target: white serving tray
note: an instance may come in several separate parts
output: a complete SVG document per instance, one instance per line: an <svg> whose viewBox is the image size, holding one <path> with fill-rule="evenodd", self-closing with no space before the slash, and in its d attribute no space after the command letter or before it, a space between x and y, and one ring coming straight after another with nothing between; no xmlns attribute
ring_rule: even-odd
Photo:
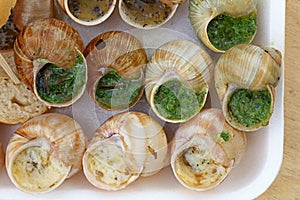
<svg viewBox="0 0 300 200"><path fill-rule="evenodd" d="M9 179L4 166L0 171L0 199L6 200L13 199L31 200L38 199L92 199L103 199L107 200L112 199L170 199L174 200L181 199L195 199L199 200L204 199L230 199L249 200L257 197L267 190L277 175L281 165L283 154L284 130L284 106L283 102L284 96L284 70L282 70L282 77L276 90L277 90L274 114L271 119L270 125L256 132L247 133L248 148L246 154L241 162L229 175L221 185L214 189L206 192L196 192L186 189L176 181L168 164L164 169L154 176L146 178L140 178L124 190L113 192L104 191L97 189L86 180L82 172L79 173L67 180L58 188L50 193L34 195L25 193L17 190ZM202 45L193 31L188 19L188 1L180 6L172 19L159 29L143 31L134 29L122 21L116 8L110 18L102 24L91 27L85 27L77 24L65 16L58 9L58 15L65 21L72 24L78 29L86 44L97 35L112 30L123 30L133 34L143 43L149 55L153 52L155 48L168 41L175 39L191 39ZM284 56L285 18L285 6L286 2L283 0L258 0L258 32L253 44L264 45L271 46L280 50ZM83 97L71 107L63 109L58 109L53 111L64 113L75 118L80 123L89 139L91 138L95 129L110 116L116 113L114 113L97 108L91 100L86 92ZM0 141L6 147L8 141L12 133L18 126L11 126L0 124ZM141 111L155 117L145 99L143 97L140 102L132 110ZM221 107L216 99L216 95L212 87L210 97L207 103L206 107ZM164 123L160 121L164 127L170 139L177 126ZM216 61L220 55L211 52L207 48L203 47L212 57Z"/></svg>

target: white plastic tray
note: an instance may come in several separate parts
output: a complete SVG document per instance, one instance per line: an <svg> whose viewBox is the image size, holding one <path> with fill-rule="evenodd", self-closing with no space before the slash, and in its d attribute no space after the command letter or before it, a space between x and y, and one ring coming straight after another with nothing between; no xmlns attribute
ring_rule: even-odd
<svg viewBox="0 0 300 200"><path fill-rule="evenodd" d="M124 190L115 192L110 192L99 190L92 186L85 178L82 172L79 173L67 180L58 188L50 193L35 195L24 193L16 189L9 179L4 167L0 171L0 199L10 200L11 199L82 199L132 199L170 199L174 200L179 199L231 199L241 199L246 200L255 198L262 194L271 184L277 175L281 165L283 153L284 129L284 109L283 105L284 89L284 70L282 70L282 77L277 89L274 114L271 119L269 126L264 128L257 132L247 133L248 146L246 154L240 164L235 168L232 171L222 184L213 190L205 192L196 192L186 189L178 183L174 177L169 165L157 174L151 177L145 178L140 178ZM130 32L140 39L143 43L149 54L157 47L165 42L175 39L190 39L196 41L201 45L193 31L188 19L188 1L180 6L172 19L160 29L143 31L134 29L123 22L119 16L118 9L115 9L114 13L108 20L101 24L93 27L86 27L76 24L66 17L62 15L62 19L74 25L80 32L86 44L97 35L104 32L112 30L121 30ZM272 46L280 50L284 54L285 8L285 0L258 0L258 32L253 44ZM75 118L81 124L89 139L91 138L95 129L110 116L116 113L101 110L95 106L88 95L84 94L82 98L71 107L64 109L59 109L55 111L64 113ZM0 124L0 140L6 148L8 140L13 132L18 126L11 126ZM154 116L149 107L144 97L134 109ZM212 88L210 98L207 106L220 107ZM168 124L164 124L169 137L171 137L176 127ZM219 55L215 54L204 47L216 62Z"/></svg>

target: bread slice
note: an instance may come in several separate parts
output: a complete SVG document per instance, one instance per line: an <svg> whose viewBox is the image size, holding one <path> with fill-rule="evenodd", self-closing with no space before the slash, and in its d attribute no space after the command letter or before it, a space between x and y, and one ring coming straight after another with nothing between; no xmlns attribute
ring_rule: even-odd
<svg viewBox="0 0 300 200"><path fill-rule="evenodd" d="M22 82L18 85L14 84L10 79L1 66L0 69L0 122L7 124L15 124L22 123L33 117L41 114L47 111L47 107L41 102L37 98L33 92ZM6 60L16 74L17 71L14 60L14 55L13 50L8 50L6 51L0 51L2 55Z"/></svg>

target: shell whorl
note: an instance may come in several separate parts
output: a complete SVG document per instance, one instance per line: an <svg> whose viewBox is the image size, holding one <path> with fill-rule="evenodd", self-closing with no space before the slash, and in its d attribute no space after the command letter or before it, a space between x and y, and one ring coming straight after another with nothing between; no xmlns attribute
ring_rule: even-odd
<svg viewBox="0 0 300 200"><path fill-rule="evenodd" d="M82 167L81 160L87 145L87 139L78 123L74 120L66 115L55 113L48 113L31 119L21 125L21 127L15 131L8 144L6 154L6 168L10 178L16 186L18 188L26 192L33 193L48 192L54 189L63 183L64 179L70 177L79 171ZM36 188L33 182L31 186L21 182L17 177L16 179L15 169L17 167L16 161L22 153L32 148L41 149L38 151L45 151L50 156L46 166L59 164L60 167L65 170L59 172L63 175L55 185L50 185L45 188ZM33 159L30 154L24 159ZM35 160L36 165L42 164ZM22 160L24 163L26 160ZM45 177L39 177L43 179Z"/></svg>
<svg viewBox="0 0 300 200"><path fill-rule="evenodd" d="M119 190L124 188L141 176L149 176L157 173L164 166L167 156L167 139L164 131L162 127L148 115L137 112L128 112L113 116L98 128L95 133L83 158L83 167L85 175L92 184L98 188L108 190ZM130 174L132 175L124 179L123 183L118 183L119 178L114 180L114 184L108 184L104 179L100 180L96 178L97 174L90 170L91 163L89 163L89 157L92 155L96 156L99 152L97 149L103 148L108 144L115 146L122 152L123 157L114 157L116 165L121 161L125 163L118 167L119 175L121 178ZM104 167L98 167L96 171L102 171L101 178L106 176ZM126 166L126 169L121 168Z"/></svg>
<svg viewBox="0 0 300 200"><path fill-rule="evenodd" d="M229 50L221 56L216 65L214 74L215 78L215 85L220 101L223 101L226 92L229 84L233 84L240 88L243 88L251 90L258 90L268 85L276 86L280 80L281 70L281 53L277 50L273 48L260 47L253 45L237 45Z"/></svg>
<svg viewBox="0 0 300 200"><path fill-rule="evenodd" d="M20 33L17 37L14 44L15 60L18 71L20 75L24 81L29 87L33 88L33 82L34 78L33 69L34 68L33 61L37 59L42 58L47 60L51 63L57 66L65 68L72 66L76 60L76 57L78 53L77 50L82 52L84 48L83 40L77 30L73 27L62 21L52 18L37 20L28 24Z"/></svg>
<svg viewBox="0 0 300 200"><path fill-rule="evenodd" d="M227 124L221 110L213 108L203 110L191 120L182 124L176 132L171 145L171 166L174 174L178 181L184 186L189 189L199 191L203 191L211 189L217 186L225 179L232 169L234 167L240 162L246 150L246 145L247 145L245 133L232 128L229 124ZM203 170L209 172L203 176L199 175L197 171L190 171L191 166L186 164L187 161L179 161L190 148L201 149L200 153L201 157L210 160L211 163L207 165L203 162L199 161L204 167ZM209 167L213 164L215 172L210 174ZM228 137L225 141L222 137L222 132L226 133ZM220 173L220 176L216 178L214 175ZM226 171L220 172L219 169L222 169ZM195 161L197 164L197 158Z"/></svg>

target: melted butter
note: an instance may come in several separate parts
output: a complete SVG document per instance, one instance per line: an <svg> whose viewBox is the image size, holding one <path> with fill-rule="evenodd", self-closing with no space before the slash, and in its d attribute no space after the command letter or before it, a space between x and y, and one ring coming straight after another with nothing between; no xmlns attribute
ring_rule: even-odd
<svg viewBox="0 0 300 200"><path fill-rule="evenodd" d="M171 12L171 7L167 5L162 3L158 0L124 0L122 6L125 14L133 21L144 26L161 24L163 22L167 19Z"/></svg>
<svg viewBox="0 0 300 200"><path fill-rule="evenodd" d="M69 0L68 3L69 8L72 14L77 18L84 21L91 21L103 16L107 13L109 9L112 4L112 0Z"/></svg>

